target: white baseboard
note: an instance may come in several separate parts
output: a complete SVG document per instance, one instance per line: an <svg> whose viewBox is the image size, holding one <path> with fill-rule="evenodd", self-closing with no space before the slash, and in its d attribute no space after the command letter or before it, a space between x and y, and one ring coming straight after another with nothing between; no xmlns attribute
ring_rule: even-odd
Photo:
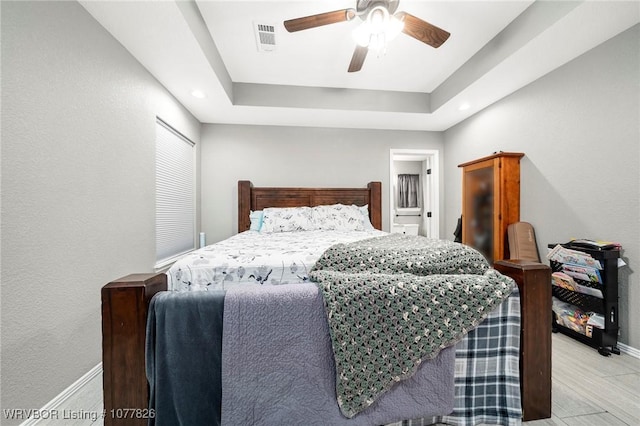
<svg viewBox="0 0 640 426"><path fill-rule="evenodd" d="M640 359L640 349L635 348L618 342L617 346L619 347L620 351L635 358Z"/></svg>
<svg viewBox="0 0 640 426"><path fill-rule="evenodd" d="M102 364L101 362L89 371L55 397L39 410L39 413L50 413L56 410L77 393L97 376L102 374ZM47 419L39 418L29 418L19 426L32 426L37 425L42 421Z"/></svg>

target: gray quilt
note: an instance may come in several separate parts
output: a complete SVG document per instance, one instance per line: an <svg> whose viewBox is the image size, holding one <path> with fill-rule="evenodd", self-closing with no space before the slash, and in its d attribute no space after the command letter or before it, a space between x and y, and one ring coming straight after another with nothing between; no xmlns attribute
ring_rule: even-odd
<svg viewBox="0 0 640 426"><path fill-rule="evenodd" d="M453 369L455 352L453 347L441 351L439 356L423 363L412 377L399 383L356 416L349 419L342 414L337 404L334 360L322 295L315 283L274 286L244 286L228 289L225 300L222 361L222 425L375 425L386 424L403 419L425 417L450 413L453 408Z"/></svg>
<svg viewBox="0 0 640 426"><path fill-rule="evenodd" d="M335 360L337 401L343 414L350 418L368 407L397 383L413 376L421 364L437 355L441 350L458 342L470 330L475 327L513 291L514 281L490 268L483 256L472 248L453 242L399 234L392 234L357 242L332 246L322 255L309 275L312 281L317 283L323 293Z"/></svg>

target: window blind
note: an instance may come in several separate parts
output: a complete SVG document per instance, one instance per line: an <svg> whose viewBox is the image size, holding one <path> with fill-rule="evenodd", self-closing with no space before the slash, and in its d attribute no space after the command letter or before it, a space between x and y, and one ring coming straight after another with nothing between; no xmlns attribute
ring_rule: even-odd
<svg viewBox="0 0 640 426"><path fill-rule="evenodd" d="M158 118L157 122L156 149L156 267L162 267L177 257L195 248L195 144Z"/></svg>

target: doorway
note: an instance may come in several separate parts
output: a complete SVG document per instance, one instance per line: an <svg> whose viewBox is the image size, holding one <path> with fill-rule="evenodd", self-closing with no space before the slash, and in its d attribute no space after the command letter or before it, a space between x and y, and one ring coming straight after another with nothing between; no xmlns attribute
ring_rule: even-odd
<svg viewBox="0 0 640 426"><path fill-rule="evenodd" d="M431 238L439 239L439 152L435 150L403 149L390 149L389 203L390 231L421 235ZM415 199L407 205L404 183L408 180L418 182L417 189L417 203ZM409 198L413 199L413 193Z"/></svg>

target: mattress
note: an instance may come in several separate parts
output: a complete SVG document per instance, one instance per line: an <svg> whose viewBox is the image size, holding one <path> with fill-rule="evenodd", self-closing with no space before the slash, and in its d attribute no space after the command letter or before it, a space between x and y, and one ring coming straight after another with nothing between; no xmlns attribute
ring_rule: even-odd
<svg viewBox="0 0 640 426"><path fill-rule="evenodd" d="M178 260L167 272L169 289L176 291L202 291L227 288L234 285L247 283L269 285L290 284L308 282L308 273L325 250L334 244L352 242L387 234L378 230L356 231L337 231L317 230L310 231L267 233L255 231L245 231L222 241L197 250Z"/></svg>

